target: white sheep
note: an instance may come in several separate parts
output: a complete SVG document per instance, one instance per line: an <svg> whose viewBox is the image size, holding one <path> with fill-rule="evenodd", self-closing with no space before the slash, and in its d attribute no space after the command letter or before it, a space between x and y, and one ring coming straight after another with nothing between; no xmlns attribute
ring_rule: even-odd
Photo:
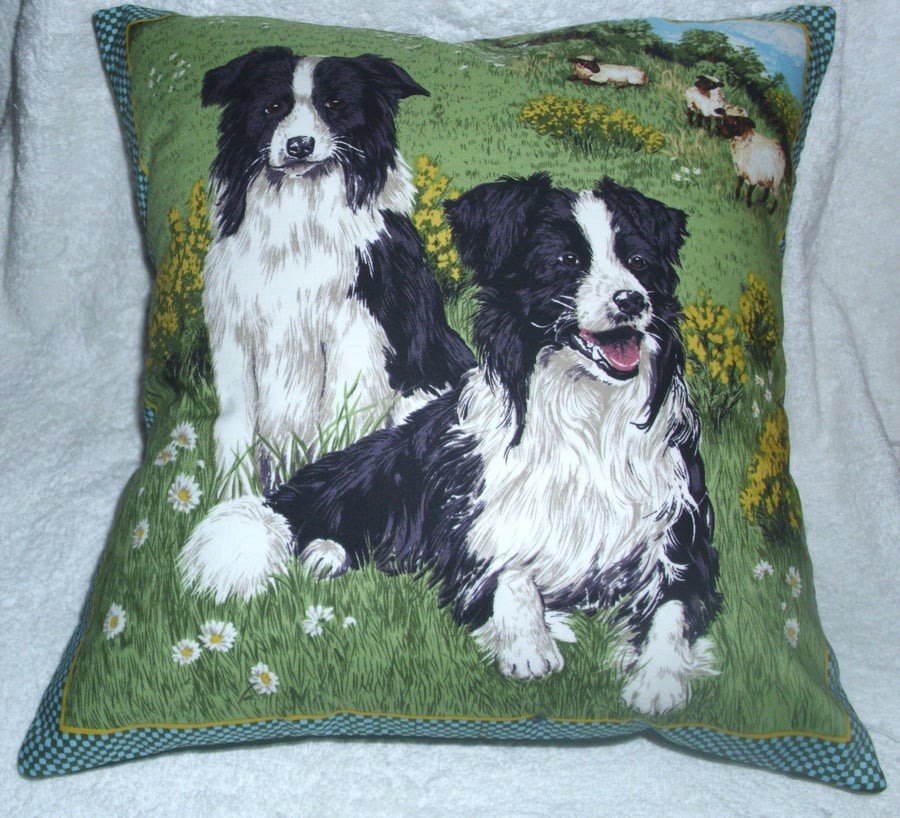
<svg viewBox="0 0 900 818"><path fill-rule="evenodd" d="M751 206L754 187L763 187L764 193L759 202L765 202L770 192L774 195L770 213L777 207L779 190L784 178L787 165L785 153L781 145L776 141L756 132L753 120L744 115L733 115L720 108L717 121L719 135L729 139L735 169L738 175L738 182L734 197L739 199L744 181L748 184L746 200L747 206Z"/></svg>
<svg viewBox="0 0 900 818"><path fill-rule="evenodd" d="M684 94L688 109L688 120L691 125L698 124L704 124L708 126L721 115L716 113L720 109L725 109L727 105L724 94L722 82L715 77L707 75L699 75L694 85L686 89Z"/></svg>
<svg viewBox="0 0 900 818"><path fill-rule="evenodd" d="M586 83L605 85L628 86L645 86L648 82L648 76L643 70L635 66L599 63L592 55L582 55L569 60L573 66L573 74L568 77L569 80L579 80Z"/></svg>

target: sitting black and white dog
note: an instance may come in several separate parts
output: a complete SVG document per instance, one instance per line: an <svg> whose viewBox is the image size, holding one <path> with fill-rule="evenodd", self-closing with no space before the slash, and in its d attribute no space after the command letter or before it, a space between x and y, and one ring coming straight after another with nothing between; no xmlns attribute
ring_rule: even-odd
<svg viewBox="0 0 900 818"><path fill-rule="evenodd" d="M374 434L301 470L267 498L240 498L217 506L195 531L180 558L186 585L224 597L256 593L287 565L292 550L317 577L334 577L372 558L383 571L428 574L458 623L468 625L504 675L535 679L564 666L557 640L574 640L565 612L613 607L622 634L623 700L640 712L660 714L686 702L693 679L714 671L711 639L703 636L722 603L716 588L718 557L712 543L713 515L698 449L698 420L688 400L679 335L676 264L685 235L685 215L607 179L582 194L553 187L547 175L525 179L506 179L474 188L446 208L463 261L473 269L482 293L473 331L481 362L458 386L412 414L406 423ZM246 573L235 582L234 565Z"/></svg>
<svg viewBox="0 0 900 818"><path fill-rule="evenodd" d="M318 431L337 418L349 394L355 409L368 409L389 424L455 383L475 361L466 346L447 324L439 288L426 267L420 240L409 219L415 194L410 171L397 149L395 119L400 99L429 93L393 62L370 54L352 58L295 56L287 47L269 47L252 51L206 73L201 91L203 106L221 106L217 154L211 168L215 234L205 262L203 299L220 413L214 429L217 465L233 490L249 491L255 470L269 488L288 475L278 475L273 463L299 443L313 449ZM247 456L250 467L237 466Z"/></svg>

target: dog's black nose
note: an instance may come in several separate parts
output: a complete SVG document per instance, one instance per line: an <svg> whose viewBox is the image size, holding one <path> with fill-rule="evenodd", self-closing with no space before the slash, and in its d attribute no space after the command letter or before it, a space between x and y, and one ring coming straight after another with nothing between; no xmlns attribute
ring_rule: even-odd
<svg viewBox="0 0 900 818"><path fill-rule="evenodd" d="M315 148L315 141L314 137L308 136L303 136L299 137L294 137L289 139L286 146L286 151L289 156L294 159L300 160L304 159L312 154Z"/></svg>
<svg viewBox="0 0 900 818"><path fill-rule="evenodd" d="M628 317L636 317L647 308L647 303L645 297L641 293L631 290L620 290L613 294L613 300L616 305L623 314Z"/></svg>

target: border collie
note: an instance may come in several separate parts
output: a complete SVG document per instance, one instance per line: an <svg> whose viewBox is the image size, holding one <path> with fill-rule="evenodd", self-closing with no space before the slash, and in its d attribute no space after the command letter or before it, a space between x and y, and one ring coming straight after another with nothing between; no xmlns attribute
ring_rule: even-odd
<svg viewBox="0 0 900 818"><path fill-rule="evenodd" d="M276 463L299 444L312 448L322 427L337 419L346 401L388 424L455 383L474 361L467 346L447 325L439 288L425 265L421 243L409 219L415 193L409 169L397 150L394 118L400 99L429 93L393 62L370 54L354 58L297 56L285 47L266 47L247 53L204 75L201 104L221 107L217 154L211 167L215 235L205 262L203 299L220 410L214 429L217 465L233 489L248 492L255 469L267 489L281 479ZM249 469L238 464L248 455L255 461Z"/></svg>
<svg viewBox="0 0 900 818"><path fill-rule="evenodd" d="M476 187L446 207L462 260L473 269L481 294L473 334L481 361L458 386L412 414L406 423L373 434L302 469L266 498L240 498L220 505L200 524L179 558L186 584L219 596L261 590L287 563L292 551L317 578L334 577L371 559L384 571L427 574L457 622L468 626L504 676L536 679L564 667L557 640L575 640L565 612L611 608L620 633L625 704L644 713L663 713L687 702L693 678L715 673L711 640L703 635L722 603L716 588L718 556L712 545L713 512L705 486L697 417L688 400L675 294L679 250L686 236L684 214L606 179L582 194L553 187L548 176L541 174L525 179L506 179ZM238 558L245 574L240 584L232 572Z"/></svg>

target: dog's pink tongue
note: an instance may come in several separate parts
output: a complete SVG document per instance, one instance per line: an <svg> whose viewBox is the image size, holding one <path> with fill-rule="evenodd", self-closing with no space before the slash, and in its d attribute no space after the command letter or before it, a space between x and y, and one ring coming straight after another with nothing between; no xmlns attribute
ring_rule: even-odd
<svg viewBox="0 0 900 818"><path fill-rule="evenodd" d="M638 367L640 359L640 338L638 334L624 336L611 341L600 342L596 336L589 339L598 346L607 362L615 369L622 372L631 372Z"/></svg>

